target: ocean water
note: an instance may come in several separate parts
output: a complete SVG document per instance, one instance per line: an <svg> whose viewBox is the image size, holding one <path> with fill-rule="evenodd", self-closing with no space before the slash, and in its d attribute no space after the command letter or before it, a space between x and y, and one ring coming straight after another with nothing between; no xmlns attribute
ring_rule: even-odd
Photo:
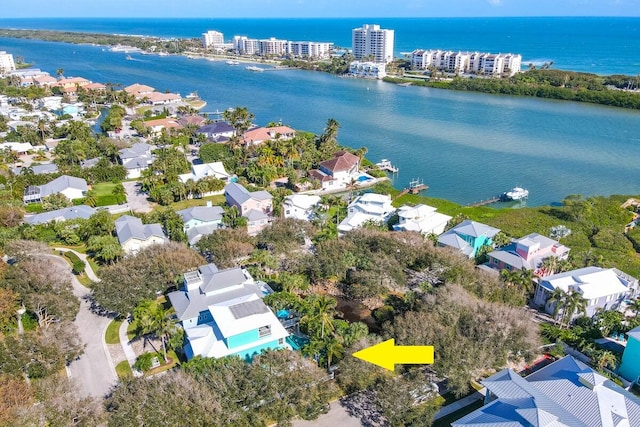
<svg viewBox="0 0 640 427"><path fill-rule="evenodd" d="M467 204L496 195L518 185L530 189L529 205L555 204L570 194L595 195L624 194L640 194L640 112L579 103L400 86L376 81L341 78L323 73L295 70L252 73L241 67L232 67L219 60L214 62L177 56L164 57L132 54L132 60L126 60L124 53L113 53L100 47L15 39L0 38L0 50L7 50L54 74L57 68L64 68L66 76L82 76L94 81L127 85L138 82L150 85L161 91L168 90L184 94L195 91L208 103L206 111L222 110L234 106L245 106L254 113L258 124L281 120L293 128L321 133L329 117L340 122L339 141L348 146L369 148L367 156L374 161L388 157L401 171L394 179L395 186L402 189L411 179L422 179L430 188L426 194Z"/></svg>
<svg viewBox="0 0 640 427"><path fill-rule="evenodd" d="M419 48L430 48L520 53L523 57L523 64L533 63L537 65L552 61L555 68L606 74L618 73L636 75L640 72L640 18L606 17L535 17L531 18L394 18L294 19L143 19L139 18L119 19L112 18L0 19L0 28L44 29L172 37L200 37L201 33L210 30L222 31L228 41L235 35L244 35L255 38L274 37L291 40L333 41L337 46L351 47L351 29L359 27L366 23L374 23L395 30L395 51L397 56Z"/></svg>

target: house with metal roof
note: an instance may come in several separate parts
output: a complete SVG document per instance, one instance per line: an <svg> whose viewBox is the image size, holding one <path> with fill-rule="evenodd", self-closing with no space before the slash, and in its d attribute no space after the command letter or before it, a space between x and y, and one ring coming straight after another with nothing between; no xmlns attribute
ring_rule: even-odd
<svg viewBox="0 0 640 427"><path fill-rule="evenodd" d="M452 423L452 427L514 427L518 426L535 427L631 427L640 425L640 399L571 356L567 356L523 378L510 369L506 369L481 382L486 387L485 405L473 412Z"/></svg>
<svg viewBox="0 0 640 427"><path fill-rule="evenodd" d="M271 310L261 299L271 290L255 282L247 270L239 268L219 270L213 263L199 267L197 271L185 272L183 289L168 294L169 300L174 308L178 319L184 330L187 343L184 349L188 359L198 356L218 358L235 355L248 361L264 349L272 349L285 348L288 333Z"/></svg>
<svg viewBox="0 0 640 427"><path fill-rule="evenodd" d="M159 223L149 224L143 224L140 218L125 215L120 217L115 221L116 235L124 251L127 255L136 253L142 249L154 244L161 244L166 243L168 239Z"/></svg>
<svg viewBox="0 0 640 427"><path fill-rule="evenodd" d="M618 310L622 301L636 295L638 288L638 280L626 274L618 274L615 269L605 269L598 267L593 266L543 277L538 280L534 297L534 303L540 307L544 307L546 313L553 314L554 305L547 303L548 299L555 289L560 289L566 292L577 292L587 300L586 315L591 318L598 310ZM575 316L580 315L576 312Z"/></svg>
<svg viewBox="0 0 640 427"><path fill-rule="evenodd" d="M637 327L627 332L627 342L623 354L621 364L618 371L620 375L629 381L640 384L640 327Z"/></svg>
<svg viewBox="0 0 640 427"><path fill-rule="evenodd" d="M431 234L438 235L442 234L448 222L453 217L436 212L436 208L422 204L414 206L402 206L397 211L399 222L393 226L395 231L415 231L425 235Z"/></svg>
<svg viewBox="0 0 640 427"><path fill-rule="evenodd" d="M207 206L198 206L185 209L177 212L185 223L183 229L186 234L190 245L194 245L205 235L211 234L215 230L221 227L222 217L224 213L224 209L220 206L212 206L211 202L207 202Z"/></svg>
<svg viewBox="0 0 640 427"><path fill-rule="evenodd" d="M17 167L12 169L12 172L16 175L23 173L27 173L29 170L33 175L50 174L58 173L59 171L57 164L53 163L49 163L46 164L31 165L27 167Z"/></svg>
<svg viewBox="0 0 640 427"><path fill-rule="evenodd" d="M147 169L153 162L155 158L151 151L153 147L151 145L144 143L135 143L130 147L119 150L119 156L121 164L125 167L128 179L140 177L142 171Z"/></svg>
<svg viewBox="0 0 640 427"><path fill-rule="evenodd" d="M25 203L41 202L43 198L53 194L61 193L70 200L79 199L85 197L88 190L87 182L84 179L67 175L63 175L43 185L37 186L29 186L25 189L23 197L24 204Z"/></svg>
<svg viewBox="0 0 640 427"><path fill-rule="evenodd" d="M254 235L258 233L268 225L273 207L273 196L268 192L263 190L261 191L250 192L240 184L232 182L226 185L224 190L226 201L229 206L235 206L240 214L248 220L247 227L249 234Z"/></svg>
<svg viewBox="0 0 640 427"><path fill-rule="evenodd" d="M391 204L392 201L390 195L385 195L373 193L365 193L355 198L348 206L348 212L347 216L337 227L340 232L344 233L360 227L365 223L369 221L377 223L386 223L389 219L396 209Z"/></svg>
<svg viewBox="0 0 640 427"><path fill-rule="evenodd" d="M544 260L551 257L555 257L559 260L567 260L570 249L557 241L537 233L531 233L498 250L493 251L488 254L489 259L488 266L494 269L499 270L506 269L510 271L517 270L532 270L539 275L544 275L544 272L540 270L541 265Z"/></svg>
<svg viewBox="0 0 640 427"><path fill-rule="evenodd" d="M470 258L474 258L479 248L486 245L492 245L492 239L500 230L490 226L470 220L465 220L451 229L440 235L438 239L438 245L442 247L450 247L459 251Z"/></svg>
<svg viewBox="0 0 640 427"><path fill-rule="evenodd" d="M205 135L208 141L219 142L226 142L230 138L234 136L236 132L235 128L223 121L217 121L200 127L200 128L195 131L195 135Z"/></svg>
<svg viewBox="0 0 640 427"><path fill-rule="evenodd" d="M41 224L45 224L51 222L60 222L77 219L87 219L96 212L95 208L85 205L78 205L42 213L25 217L24 222L32 225Z"/></svg>
<svg viewBox="0 0 640 427"><path fill-rule="evenodd" d="M218 162L205 163L201 164L192 164L190 173L180 174L178 177L181 182L186 183L189 179L197 182L206 177L212 177L221 180L225 182L229 182L232 176L226 170L223 163L218 161Z"/></svg>
<svg viewBox="0 0 640 427"><path fill-rule="evenodd" d="M320 197L314 195L294 194L285 197L283 203L282 209L284 218L291 218L309 221L313 218L313 210L315 206L317 206L320 201Z"/></svg>

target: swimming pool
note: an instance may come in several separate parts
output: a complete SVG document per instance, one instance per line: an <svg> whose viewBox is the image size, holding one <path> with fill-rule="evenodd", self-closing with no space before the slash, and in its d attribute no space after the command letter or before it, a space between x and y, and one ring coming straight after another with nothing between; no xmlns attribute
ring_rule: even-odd
<svg viewBox="0 0 640 427"><path fill-rule="evenodd" d="M293 350L297 351L304 346L309 343L309 338L293 335L291 335L286 338L287 343L291 346Z"/></svg>

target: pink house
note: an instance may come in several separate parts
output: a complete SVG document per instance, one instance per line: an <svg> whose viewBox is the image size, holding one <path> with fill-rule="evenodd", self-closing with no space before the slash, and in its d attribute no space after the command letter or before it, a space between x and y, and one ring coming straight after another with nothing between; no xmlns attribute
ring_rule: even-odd
<svg viewBox="0 0 640 427"><path fill-rule="evenodd" d="M539 268L543 260L550 257L554 257L563 260L567 259L570 249L556 241L536 233L533 233L516 240L509 245L488 254L490 267L499 270L506 269L510 271L515 270L535 270Z"/></svg>
<svg viewBox="0 0 640 427"><path fill-rule="evenodd" d="M266 191L262 191L250 192L241 185L236 183L230 183L225 186L225 195L226 201L229 206L235 206L243 217L247 218L247 230L250 235L254 235L258 233L268 225L273 207L273 197Z"/></svg>

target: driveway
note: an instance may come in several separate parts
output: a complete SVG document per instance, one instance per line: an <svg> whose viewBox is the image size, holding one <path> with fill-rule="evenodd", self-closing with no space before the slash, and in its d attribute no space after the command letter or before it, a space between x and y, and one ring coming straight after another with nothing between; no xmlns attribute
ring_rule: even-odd
<svg viewBox="0 0 640 427"><path fill-rule="evenodd" d="M296 420L292 422L293 427L360 427L365 425L361 423L360 419L349 414L344 406L338 401L333 401L330 405L329 413L321 415L318 419L310 421Z"/></svg>
<svg viewBox="0 0 640 427"><path fill-rule="evenodd" d="M85 349L81 357L70 364L67 370L68 375L77 388L80 395L84 396L103 397L117 381L116 374L104 340L104 335L107 325L111 322L110 318L94 314L91 310L90 302L86 298L90 293L89 289L81 285L75 276L71 274L69 264L59 256L51 255L45 255L62 268L67 271L72 281L74 295L79 298L81 304L79 312L73 322L76 326L81 340L85 345Z"/></svg>
<svg viewBox="0 0 640 427"><path fill-rule="evenodd" d="M147 194L140 192L140 183L135 181L128 181L123 183L127 196L127 203L131 211L135 212L146 213L151 211L152 209L147 198Z"/></svg>

